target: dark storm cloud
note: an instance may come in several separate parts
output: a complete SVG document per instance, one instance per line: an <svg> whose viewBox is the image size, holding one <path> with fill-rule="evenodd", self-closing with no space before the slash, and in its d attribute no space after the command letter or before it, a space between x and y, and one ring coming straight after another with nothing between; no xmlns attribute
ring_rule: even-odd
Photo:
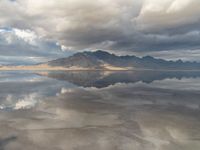
<svg viewBox="0 0 200 150"><path fill-rule="evenodd" d="M59 45L60 49L53 48L56 54L60 50L68 51L67 50L73 51L89 49L90 50L99 49L112 50L116 52L121 52L126 51L130 53L135 52L147 52L152 51L160 53L160 51L168 51L195 50L200 48L200 45L198 40L200 36L200 21L199 12L200 2L193 0L165 0L161 1L155 0L97 0L98 1L87 0L83 1L79 0L59 0L61 1L50 0L47 2L43 0L28 1L24 0L18 0L14 1L2 0L0 3L1 12L0 17L0 26L14 28L21 30L26 30L28 29L43 39L53 41ZM47 47L43 47L47 51L44 54L48 55L49 51ZM23 48L19 47L18 49L27 49L23 44ZM43 46L44 41L41 41L40 47ZM33 51L37 51L33 47ZM28 53L32 54L31 50ZM32 49L29 45L29 49ZM41 51L39 47L38 51ZM26 53L24 50L22 53Z"/></svg>

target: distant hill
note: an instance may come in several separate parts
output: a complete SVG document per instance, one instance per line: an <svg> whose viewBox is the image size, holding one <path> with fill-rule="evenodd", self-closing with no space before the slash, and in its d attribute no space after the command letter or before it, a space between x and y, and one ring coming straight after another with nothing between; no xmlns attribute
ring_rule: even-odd
<svg viewBox="0 0 200 150"><path fill-rule="evenodd" d="M161 59L157 59L153 57L149 56L147 56L140 58L140 57L125 55L127 56L118 56L114 54L110 54L110 53L104 51L98 50L99 51L91 52L83 52L77 53L72 56L51 61L47 62L46 64L53 67L63 67L67 68L74 67L84 68L97 69L111 69L116 70L121 68L132 69L148 69L177 70L200 70L200 63L194 62L183 62L182 60L174 61L168 61Z"/></svg>

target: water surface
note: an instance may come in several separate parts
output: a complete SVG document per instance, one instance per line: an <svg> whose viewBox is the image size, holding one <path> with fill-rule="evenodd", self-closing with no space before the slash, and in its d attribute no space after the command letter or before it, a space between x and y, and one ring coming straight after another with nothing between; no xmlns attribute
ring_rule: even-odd
<svg viewBox="0 0 200 150"><path fill-rule="evenodd" d="M0 72L0 150L87 150L188 150L200 150L200 72L180 72L138 71L116 72L54 72L15 72Z"/></svg>

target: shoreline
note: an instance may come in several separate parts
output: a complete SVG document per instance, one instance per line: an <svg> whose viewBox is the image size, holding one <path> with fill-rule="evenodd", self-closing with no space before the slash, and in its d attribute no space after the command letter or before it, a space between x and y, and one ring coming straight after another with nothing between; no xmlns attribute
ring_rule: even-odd
<svg viewBox="0 0 200 150"><path fill-rule="evenodd" d="M185 72L191 71L194 72L200 72L200 68L199 70L195 69L146 69L140 68L142 69L136 68L129 69L127 68L113 68L115 69L109 68L98 69L86 68L72 68L56 67L37 67L33 66L35 67L19 66L13 66L9 67L0 67L0 71L110 71L114 72L121 71L155 71L172 72L178 72L176 71Z"/></svg>

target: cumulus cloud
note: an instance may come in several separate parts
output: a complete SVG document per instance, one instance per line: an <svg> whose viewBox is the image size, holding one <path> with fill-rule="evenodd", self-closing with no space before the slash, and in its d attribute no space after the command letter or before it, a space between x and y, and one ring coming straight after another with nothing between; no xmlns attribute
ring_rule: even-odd
<svg viewBox="0 0 200 150"><path fill-rule="evenodd" d="M32 45L36 45L36 42L35 41L37 37L35 33L33 31L27 30L23 30L15 29L13 30L15 34L18 38L19 38Z"/></svg>
<svg viewBox="0 0 200 150"><path fill-rule="evenodd" d="M76 0L59 1L51 0L47 3L43 0L29 1L20 0L13 2L4 1L0 2L7 7L15 6L15 11L13 12L18 12L17 19L10 20L10 13L5 10L5 14L1 16L2 20L2 26L9 26L21 29L30 29L35 31L39 35L48 39L52 39L56 41L62 45L62 49L66 50L69 49L92 49L101 48L102 44L104 44L103 48L107 48L118 40L129 34L128 28L132 30L131 18L137 15L140 8L141 2L136 0L132 1L128 0L123 1L119 0L115 1L111 0L94 1L88 0L84 1Z"/></svg>
<svg viewBox="0 0 200 150"><path fill-rule="evenodd" d="M198 14L200 13L200 2L196 0L165 0L161 1L157 0L100 0L95 1L91 0L62 0L58 1L52 0L47 1L43 0L36 0L32 1L28 0L17 0L13 1L3 0L0 3L1 14L0 15L0 27L7 27L18 30L15 31L17 38L33 46L39 44L34 41L40 37L38 41L43 41L40 45L48 56L49 51L61 54L77 50L88 50L101 49L117 51L138 52L158 51L169 50L174 51L199 49L200 46L198 41L200 34L200 30L199 26L200 22L200 18ZM51 41L52 43L48 46L44 46L46 41ZM13 41L12 37L7 37L7 42L11 42ZM40 55L41 50L35 50ZM24 49L20 47L19 47L17 49ZM31 49L26 47L25 49Z"/></svg>
<svg viewBox="0 0 200 150"><path fill-rule="evenodd" d="M62 55L67 55L62 50L62 45L57 44L52 40L47 40L34 32L34 31L26 29L26 30L15 28L1 28L0 31L0 55L1 53L0 60L0 64L25 64L23 63L29 64L46 61L60 57Z"/></svg>
<svg viewBox="0 0 200 150"><path fill-rule="evenodd" d="M139 15L136 19L139 27L140 28L148 31L151 30L155 32L156 30L160 30L178 28L190 26L193 24L199 24L200 18L197 14L200 12L200 2L195 0L165 0L161 1L155 0L146 0L144 3ZM190 30L194 30L195 29L191 27L186 31Z"/></svg>

